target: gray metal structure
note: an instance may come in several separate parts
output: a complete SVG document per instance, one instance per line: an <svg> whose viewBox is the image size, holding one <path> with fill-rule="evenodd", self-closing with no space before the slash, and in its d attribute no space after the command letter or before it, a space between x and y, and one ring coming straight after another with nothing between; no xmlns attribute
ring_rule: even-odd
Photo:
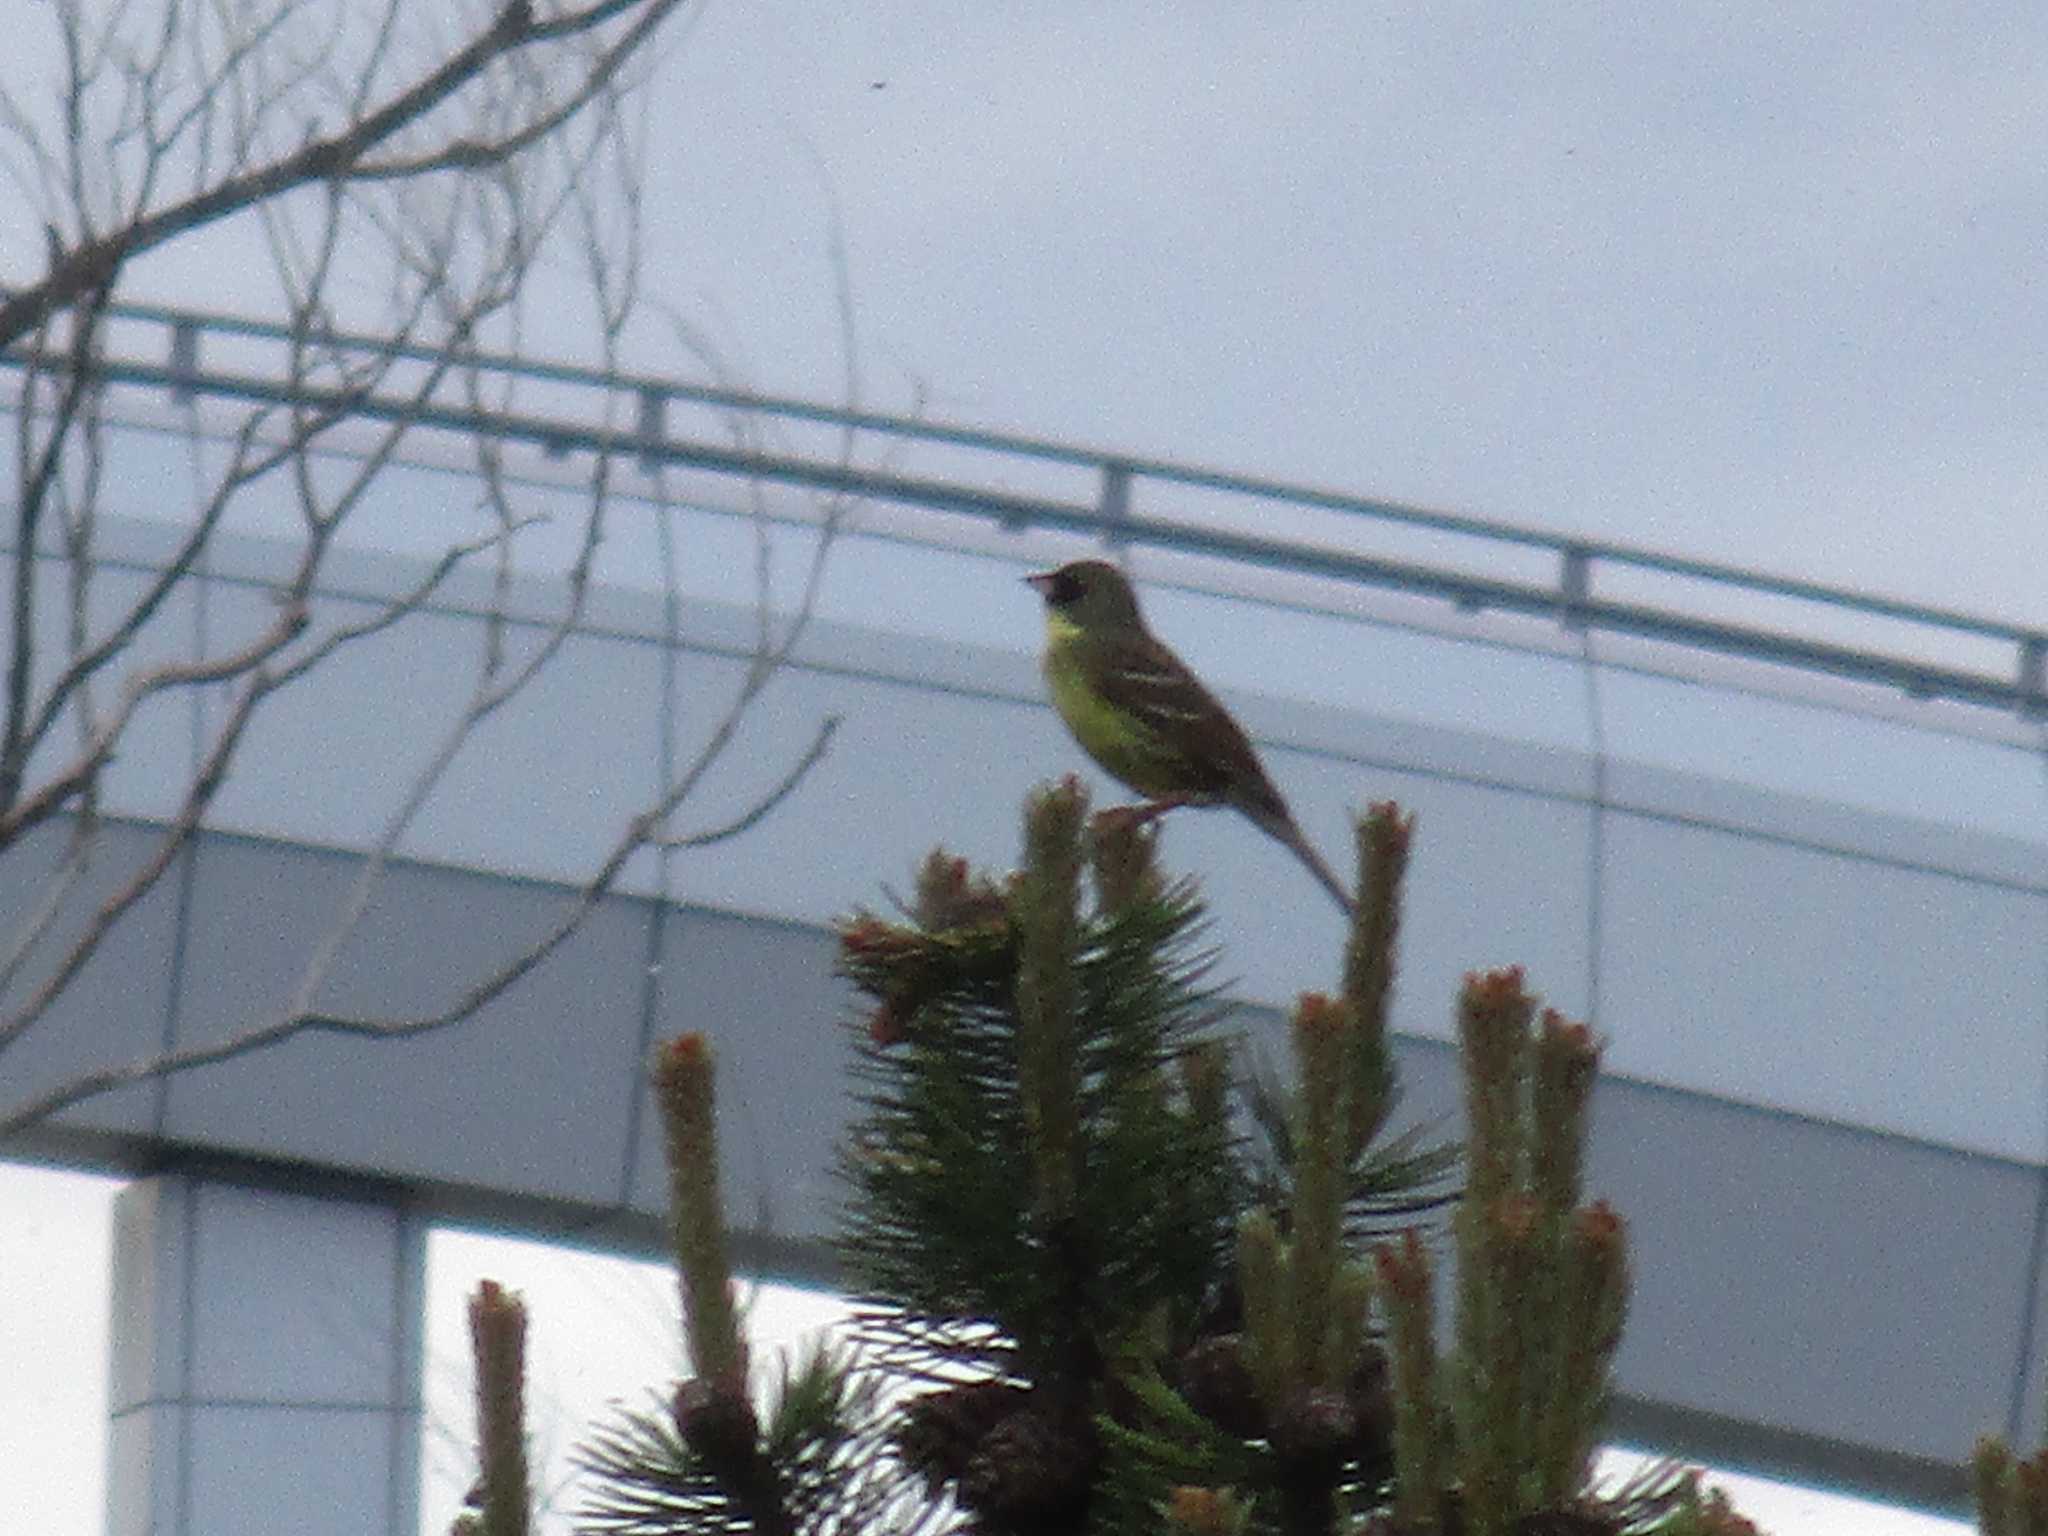
<svg viewBox="0 0 2048 1536"><path fill-rule="evenodd" d="M1640 1282L1621 1367L1621 1431L1682 1450L1936 1499L1977 1432L2037 1423L2048 1154L2048 817L2042 632L1713 564L1113 454L683 385L521 366L529 409L431 415L418 454L380 480L364 543L337 556L322 611L344 614L407 586L475 499L434 434L501 436L532 506L575 497L574 462L623 418L646 484L608 541L591 610L541 686L466 759L416 830L322 998L336 1009L430 1008L551 918L603 842L695 742L749 654L757 519L801 544L816 516L800 495L750 510L737 486L840 489L863 497L797 659L748 723L740 768L705 785L705 821L772 779L828 712L844 719L834 750L794 799L738 843L634 864L582 934L515 991L463 1026L395 1045L313 1033L270 1052L83 1102L11 1151L135 1170L118 1212L113 1530L207 1534L268 1529L288 1488L300 1531L410 1530L422 1235L435 1220L486 1218L541 1237L651 1245L662 1184L640 1071L654 1040L693 1027L717 1041L732 1133L731 1199L762 1265L824 1280L846 1059L827 922L896 882L935 840L998 866L1012 857L1016 804L1030 784L1081 765L1040 697L1027 569L1103 541L1133 561L1158 627L1232 698L1312 836L1338 851L1350 807L1394 797L1421 816L1396 1016L1412 1112L1455 1115L1448 1008L1462 971L1508 961L1609 1039L1590 1179L1630 1220ZM338 661L253 735L184 880L165 883L5 1062L0 1113L91 1066L220 1036L276 1010L424 750L413 724L448 705L493 597L480 578ZM123 394L102 581L138 583L163 560L207 399L275 397L277 328L173 310L122 311L104 374ZM1327 902L1288 859L1231 818L1183 814L1167 833L1168 859L1203 874L1249 1026L1268 1035L1287 998L1332 976L1339 933ZM206 631L176 610L146 640L174 655L263 608L287 513L258 492L206 572ZM119 847L141 858L204 724L198 698L151 715L105 786ZM539 622L560 599L561 555L542 534L514 595L514 615ZM0 923L26 903L56 830L11 853ZM721 412L782 423L774 452L733 448ZM692 556L669 603L655 552L664 517ZM870 469L831 451L844 428L895 445Z"/></svg>

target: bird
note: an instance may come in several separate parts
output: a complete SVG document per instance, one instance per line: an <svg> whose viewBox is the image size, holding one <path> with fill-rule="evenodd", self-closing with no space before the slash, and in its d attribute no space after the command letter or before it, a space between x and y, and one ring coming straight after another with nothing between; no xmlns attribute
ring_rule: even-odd
<svg viewBox="0 0 2048 1536"><path fill-rule="evenodd" d="M1102 769L1147 800L1120 812L1144 821L1180 806L1221 806L1235 809L1296 855L1348 915L1355 905L1352 896L1304 836L1238 722L1170 648L1153 636L1143 620L1136 592L1122 571L1105 560L1078 560L1022 578L1044 598L1047 636L1042 665L1054 707L1077 742Z"/></svg>

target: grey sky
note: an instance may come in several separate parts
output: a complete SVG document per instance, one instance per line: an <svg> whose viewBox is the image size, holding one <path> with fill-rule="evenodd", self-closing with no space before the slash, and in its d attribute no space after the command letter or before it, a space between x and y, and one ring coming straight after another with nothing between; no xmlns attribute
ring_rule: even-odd
<svg viewBox="0 0 2048 1536"><path fill-rule="evenodd" d="M842 217L868 404L903 405L921 382L932 413L1734 559L2024 620L2035 616L2048 403L2039 267L2048 203L2048 10L2015 2L1547 6L1294 0L1281 4L957 5L933 0L713 3L670 38L651 109L650 283L763 388L835 399L843 390L829 233L834 202ZM215 253L151 257L136 273L141 290L230 309L252 302ZM530 315L532 344L563 355L589 352L583 309L562 302ZM636 363L692 372L659 322L633 338ZM33 230L0 234L7 267L35 258Z"/></svg>
<svg viewBox="0 0 2048 1536"><path fill-rule="evenodd" d="M823 395L837 391L826 187L842 209L870 391L900 397L905 370L930 385L934 412L1724 556L2026 618L2036 610L2032 572L2048 417L2038 265L2048 201L2048 11L2023 5L1776 4L1514 8L1460 3L963 7L918 0L821 7L781 1L709 10L663 78L655 191L657 283L727 339L762 386Z"/></svg>

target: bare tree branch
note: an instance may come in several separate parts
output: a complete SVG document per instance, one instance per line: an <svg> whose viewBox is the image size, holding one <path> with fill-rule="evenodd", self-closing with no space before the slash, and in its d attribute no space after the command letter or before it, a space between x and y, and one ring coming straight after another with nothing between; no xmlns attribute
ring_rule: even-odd
<svg viewBox="0 0 2048 1536"><path fill-rule="evenodd" d="M37 606L34 573L43 512L63 458L63 448L91 387L90 354L108 291L102 287L74 318L70 353L56 411L47 428L45 442L23 472L17 504L16 548L21 552L15 571L10 658L5 687L4 724L0 724L0 813L13 804L18 793L31 743L26 738Z"/></svg>
<svg viewBox="0 0 2048 1536"><path fill-rule="evenodd" d="M0 1050L10 1045L46 1013L51 1003L70 985L110 931L160 877L191 836L224 779L230 757L258 703L269 690L260 669L263 660L283 646L304 622L303 611L286 615L274 629L249 646L211 663L211 669L220 679L253 672L240 693L228 721L187 792L181 811L149 860L97 909L82 935L22 1008L0 1028Z"/></svg>
<svg viewBox="0 0 2048 1536"><path fill-rule="evenodd" d="M117 929L198 840L267 701L425 609L458 569L492 562L467 694L421 742L424 758L399 785L336 910L273 1010L222 1038L105 1066L0 1109L0 1139L114 1088L240 1057L310 1032L379 1039L421 1034L470 1019L532 972L584 925L636 854L706 847L751 830L795 795L833 743L837 716L743 808L714 826L675 834L668 823L732 749L747 715L794 653L818 601L825 559L854 504L845 492L818 496L809 554L788 613L775 612L771 497L750 482L758 624L744 673L683 765L663 757L658 788L603 846L544 931L436 1006L380 1018L322 1006L322 993L408 836L486 722L524 694L584 624L600 548L633 461L647 448L631 394L610 392L584 479L556 596L543 615L513 608L516 543L538 522L499 442L479 432L473 443L480 532L465 523L408 582L351 616L327 608L329 556L413 435L462 427L446 396L460 389L475 423L510 411L520 381L494 358L523 329L528 277L556 251L574 250L605 370L620 373L628 324L643 311L640 186L649 118L626 108L634 61L681 0L569 0L545 13L515 0L408 75L421 11L394 0L352 22L279 1L248 7L170 0L148 19L120 0L108 7L61 6L57 142L19 98L0 92L0 131L25 148L20 170L49 206L52 254L38 281L0 296L0 346L19 345L17 557L0 729L0 858L43 824L69 814L72 840L0 954L0 1054L37 1028ZM192 509L134 586L94 595L110 388L96 364L102 313L131 257L245 212L286 310L273 376L284 404L251 403L202 447L199 407L186 403ZM143 856L70 932L63 926L92 863L106 773L148 701L174 691L190 699L194 764ZM216 547L235 507L256 489L289 551L271 612L216 638L204 616ZM362 278L365 241L387 261L377 345L353 341L337 316ZM681 644L676 514L657 472L669 655ZM850 406L859 389L845 253L835 223L832 244ZM192 590L200 616L187 643L161 658L173 594ZM62 633L36 602L37 580L58 559L67 577ZM735 404L726 419L735 446L758 452L774 434ZM317 112L340 107L342 125L323 131ZM839 456L850 464L859 438L846 427ZM77 741L67 757L52 747L70 729Z"/></svg>
<svg viewBox="0 0 2048 1536"><path fill-rule="evenodd" d="M494 137L464 140L449 146L439 164L433 154L372 165L367 157L431 113L499 60L520 50L592 33L619 16L637 12L623 39L597 56L587 79L570 97L578 110L612 79L624 62L646 43L681 0L604 0L537 21L530 0L508 0L487 27L425 76L335 134L314 137L289 155L228 177L176 203L93 238L53 254L49 270L38 283L0 299L0 347L11 345L49 315L108 283L125 261L206 225L273 200L298 187L361 176L376 179L402 178L441 169L478 169L513 157L536 141L525 127ZM66 119L76 123L84 93L78 46L67 28L72 80ZM77 210L89 208L82 162L74 156L71 192ZM570 113L550 113L546 131L553 132Z"/></svg>
<svg viewBox="0 0 2048 1536"><path fill-rule="evenodd" d="M671 848L702 848L733 839L752 829L793 793L827 752L844 717L831 714L822 720L812 741L777 784L737 817L696 833L667 835L655 840L659 846Z"/></svg>
<svg viewBox="0 0 2048 1536"><path fill-rule="evenodd" d="M71 702L74 694L108 663L127 654L141 630L157 615L169 594L187 580L235 496L271 471L298 458L319 434L348 415L347 396L326 399L317 415L295 422L287 438L252 458L257 436L270 418L267 410L249 414L237 430L232 467L221 476L178 547L126 613L95 642L76 645L66 666L48 686L34 717L23 734L23 753L33 753ZM0 851L17 836L0 817ZM69 556L75 569L89 570L91 564L81 549Z"/></svg>
<svg viewBox="0 0 2048 1536"><path fill-rule="evenodd" d="M397 1017L314 1012L291 1013L206 1045L174 1050L122 1065L84 1073L0 1116L0 1142L66 1108L121 1087L255 1054L307 1032L383 1040L407 1038L437 1031L468 1020L523 979L573 936L607 895L634 854L659 842L659 825L696 789L704 774L722 757L761 686L750 677L739 689L692 768L651 807L631 820L591 877L571 896L548 930L498 969L468 986L446 1009ZM126 907L162 871L156 858L104 905L94 919L101 932L111 924L110 909ZM245 723L256 694L252 687L238 706L238 724ZM814 762L824 751L816 742L807 756ZM828 743L835 721L820 731Z"/></svg>

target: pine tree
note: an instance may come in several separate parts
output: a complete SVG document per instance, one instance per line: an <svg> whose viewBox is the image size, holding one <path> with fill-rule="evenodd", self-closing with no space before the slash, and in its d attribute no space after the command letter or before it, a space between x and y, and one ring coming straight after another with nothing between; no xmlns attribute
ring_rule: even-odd
<svg viewBox="0 0 2048 1536"><path fill-rule="evenodd" d="M1374 805L1358 824L1360 894L1335 993L1303 993L1290 1014L1291 1085L1248 1068L1217 986L1197 886L1158 871L1153 830L1097 816L1072 778L1029 798L1020 869L997 880L940 851L925 860L907 911L856 913L840 926L840 966L864 999L856 1031L859 1111L842 1163L849 1210L839 1256L859 1309L850 1339L762 1383L736 1319L717 1184L712 1052L697 1035L665 1046L653 1071L670 1143L674 1237L693 1378L599 1431L584 1452L598 1485L583 1528L608 1533L956 1531L965 1536L1087 1536L1145 1532L1538 1536L1591 1533L1728 1536L1753 1528L1671 1465L1606 1494L1595 1490L1591 1463L1628 1295L1623 1221L1580 1188L1587 1106L1599 1055L1588 1029L1537 1007L1517 969L1468 976L1458 1007L1469 1131L1458 1200L1455 1151L1391 1129L1399 1092L1386 1034L1411 823L1394 805ZM1437 1337L1435 1254L1447 1237L1456 1256L1450 1348Z"/></svg>

